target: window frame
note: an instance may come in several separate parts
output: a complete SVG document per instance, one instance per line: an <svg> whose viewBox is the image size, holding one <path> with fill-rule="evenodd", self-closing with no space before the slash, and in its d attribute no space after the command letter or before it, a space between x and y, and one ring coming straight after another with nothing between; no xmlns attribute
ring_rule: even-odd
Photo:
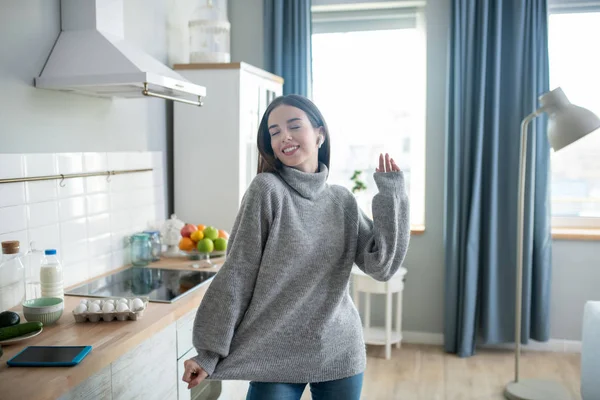
<svg viewBox="0 0 600 400"><path fill-rule="evenodd" d="M312 27L312 34L356 32L375 30L420 29L425 33L425 0L413 1L403 0L394 2L382 3L339 4L325 5L313 5L311 9ZM425 186L426 174L426 164L423 160L421 173L416 173L421 182L410 186L419 192L414 195L420 203L417 209L420 217L418 222L411 222L411 234L421 234L425 233L426 215L426 190ZM423 152L421 159L425 160L427 97L427 75L425 75L423 84L423 135L420 147ZM424 62L426 67L426 48L424 54ZM423 45L428 45L423 37ZM411 149L417 147L411 143ZM411 174L415 173L411 169Z"/></svg>
<svg viewBox="0 0 600 400"><path fill-rule="evenodd" d="M570 238L561 236L560 231L576 230L591 231L589 230L597 231L596 234L600 240L600 217L571 216L569 217L551 215L551 226L553 233L557 232L555 236L562 238ZM595 13L600 13L600 1L594 0L580 0L573 4L571 0L548 0L548 16L555 14ZM554 203L550 198L550 204Z"/></svg>

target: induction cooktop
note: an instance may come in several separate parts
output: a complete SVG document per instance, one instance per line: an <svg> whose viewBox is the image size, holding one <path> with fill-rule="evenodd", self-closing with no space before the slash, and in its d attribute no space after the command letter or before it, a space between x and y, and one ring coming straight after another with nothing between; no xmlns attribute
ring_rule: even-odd
<svg viewBox="0 0 600 400"><path fill-rule="evenodd" d="M134 297L145 296L152 302L170 303L208 283L217 273L212 271L196 271L156 268L140 268L132 267L107 276L101 277L87 283L65 291L66 295L93 297Z"/></svg>

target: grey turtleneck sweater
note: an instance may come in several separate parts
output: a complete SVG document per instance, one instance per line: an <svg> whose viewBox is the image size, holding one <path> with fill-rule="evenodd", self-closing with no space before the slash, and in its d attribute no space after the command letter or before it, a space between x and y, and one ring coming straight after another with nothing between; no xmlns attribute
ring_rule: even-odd
<svg viewBox="0 0 600 400"><path fill-rule="evenodd" d="M366 273L378 280L388 280L400 267L406 253L410 236L408 199L405 191L403 172L374 173L374 178L379 190L372 203L373 222L360 210L354 197L345 187L326 184L328 170L322 163L318 173L305 173L287 166L277 173L261 173L253 180L244 197L230 237L226 260L210 285L199 307L194 324L193 341L198 354L194 359L209 375L209 379L297 383L320 382L345 378L365 371L366 358L360 318L349 294L349 277L354 263Z"/></svg>

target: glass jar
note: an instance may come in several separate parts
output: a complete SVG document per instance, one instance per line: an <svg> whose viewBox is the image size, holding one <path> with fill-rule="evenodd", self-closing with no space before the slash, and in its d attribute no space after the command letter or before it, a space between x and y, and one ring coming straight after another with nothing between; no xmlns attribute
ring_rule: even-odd
<svg viewBox="0 0 600 400"><path fill-rule="evenodd" d="M19 252L20 248L20 241L5 241L1 243L2 247L2 258L0 261L0 312L20 305L25 299L25 268L21 261Z"/></svg>
<svg viewBox="0 0 600 400"><path fill-rule="evenodd" d="M152 258L151 252L152 248L150 237L147 233L136 233L131 236L130 243L130 249L131 261L132 265L138 267L142 267L147 266L150 262Z"/></svg>
<svg viewBox="0 0 600 400"><path fill-rule="evenodd" d="M226 63L230 62L230 23L227 16L227 0L199 0L200 6L195 9L188 23L190 50L190 62L220 63Z"/></svg>
<svg viewBox="0 0 600 400"><path fill-rule="evenodd" d="M143 231L150 236L151 250L151 261L159 261L161 256L162 250L162 242L161 237L159 231Z"/></svg>

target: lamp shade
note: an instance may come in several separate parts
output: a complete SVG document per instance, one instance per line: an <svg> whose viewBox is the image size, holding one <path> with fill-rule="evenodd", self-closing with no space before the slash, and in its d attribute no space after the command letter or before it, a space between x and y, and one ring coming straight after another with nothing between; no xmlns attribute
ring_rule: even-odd
<svg viewBox="0 0 600 400"><path fill-rule="evenodd" d="M600 127L600 118L590 111L584 108L572 105L560 87L540 96L539 99L543 110L547 112L549 116L548 125L548 137L550 144L554 151L558 151L563 148L587 135Z"/></svg>

